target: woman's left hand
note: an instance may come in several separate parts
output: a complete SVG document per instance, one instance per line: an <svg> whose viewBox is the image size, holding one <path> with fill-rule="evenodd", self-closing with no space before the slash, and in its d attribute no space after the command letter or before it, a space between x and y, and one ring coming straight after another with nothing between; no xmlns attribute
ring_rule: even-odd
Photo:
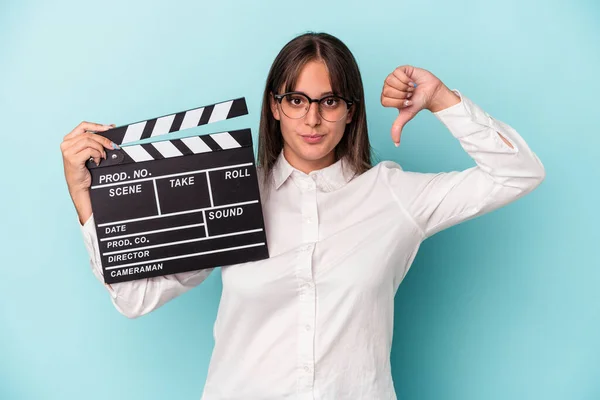
<svg viewBox="0 0 600 400"><path fill-rule="evenodd" d="M399 114L392 126L391 135L394 142L398 147L403 127L409 121L421 110L426 109L436 112L451 106L460 102L460 98L446 86L437 77L427 70L406 65L397 68L385 79L381 97L381 104L386 107L393 107L399 109Z"/></svg>

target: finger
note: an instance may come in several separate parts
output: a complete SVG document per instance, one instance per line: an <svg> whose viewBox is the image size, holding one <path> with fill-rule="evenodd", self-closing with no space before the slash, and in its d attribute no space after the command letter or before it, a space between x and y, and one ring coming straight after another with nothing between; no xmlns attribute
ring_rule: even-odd
<svg viewBox="0 0 600 400"><path fill-rule="evenodd" d="M385 107L392 107L400 109L412 106L413 105L413 101L408 99L401 99L391 98L386 96L382 96L381 100L381 104Z"/></svg>
<svg viewBox="0 0 600 400"><path fill-rule="evenodd" d="M106 153L105 153L103 145L97 141L89 137L83 137L70 143L68 147L64 149L63 154L65 157L69 158L87 148L96 149L99 153L103 154L104 158L106 157Z"/></svg>
<svg viewBox="0 0 600 400"><path fill-rule="evenodd" d="M72 131L69 134L65 135L64 139L72 138L72 137L83 133L87 131L98 132L102 132L106 131L115 127L116 125L113 124L109 125L105 125L94 123L83 121Z"/></svg>
<svg viewBox="0 0 600 400"><path fill-rule="evenodd" d="M405 99L409 97L408 94L412 95L412 93L405 90L399 90L390 86L386 85L382 91L382 95L389 98L398 99Z"/></svg>
<svg viewBox="0 0 600 400"><path fill-rule="evenodd" d="M75 136L70 139L65 140L65 146L68 147L72 146L76 141L82 140L88 138L93 140L97 142L102 146L110 150L114 150L117 146L109 139L101 135L89 132L85 132L85 133Z"/></svg>
<svg viewBox="0 0 600 400"><path fill-rule="evenodd" d="M414 88L418 87L417 86L417 84L413 81L411 77L414 71L414 67L410 66L402 66L397 68L393 71L393 75L397 78L402 82Z"/></svg>
<svg viewBox="0 0 600 400"><path fill-rule="evenodd" d="M384 86L388 85L393 88L400 90L409 91L414 91L414 87L404 82L392 73L386 78Z"/></svg>
<svg viewBox="0 0 600 400"><path fill-rule="evenodd" d="M100 152L93 148L87 148L73 155L72 161L79 165L85 164L89 159L93 159L93 160L98 166L103 157Z"/></svg>
<svg viewBox="0 0 600 400"><path fill-rule="evenodd" d="M103 145L94 140L93 139L81 136L82 137L76 137L73 139L67 140L61 143L61 151L64 158L69 159L75 154L81 151L86 148L90 148L94 149L100 153L102 157L106 159L106 152Z"/></svg>
<svg viewBox="0 0 600 400"><path fill-rule="evenodd" d="M85 135L101 144L104 147L110 150L113 150L120 147L114 143L109 139L99 134L89 132L84 134Z"/></svg>
<svg viewBox="0 0 600 400"><path fill-rule="evenodd" d="M414 117L415 113L408 110L402 110L394 122L391 129L391 133L392 139L396 146L399 146L402 132L404 125Z"/></svg>

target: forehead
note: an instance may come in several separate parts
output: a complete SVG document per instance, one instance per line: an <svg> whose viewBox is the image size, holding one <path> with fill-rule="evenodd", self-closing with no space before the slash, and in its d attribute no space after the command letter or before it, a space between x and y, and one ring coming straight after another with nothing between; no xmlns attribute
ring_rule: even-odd
<svg viewBox="0 0 600 400"><path fill-rule="evenodd" d="M301 69L297 77L293 90L304 92L310 96L316 97L332 91L329 72L324 62L320 61L310 61Z"/></svg>

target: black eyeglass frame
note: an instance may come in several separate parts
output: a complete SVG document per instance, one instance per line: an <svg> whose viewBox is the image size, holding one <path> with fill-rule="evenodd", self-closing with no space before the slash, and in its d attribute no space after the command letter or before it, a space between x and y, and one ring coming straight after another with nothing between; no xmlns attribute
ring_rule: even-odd
<svg viewBox="0 0 600 400"><path fill-rule="evenodd" d="M329 94L317 99L313 99L303 92L297 91L293 91L280 94L273 93L273 97L277 100L277 102L281 105L283 98L289 95L301 95L307 98L309 102L309 105L306 112L303 116L294 118L288 116L288 118L297 119L303 118L307 115L311 105L314 102L318 103L319 109L319 114L326 120L330 122L336 122L344 118L351 107L351 106L358 101L348 99L342 96L334 94ZM342 100L346 103L347 107L346 114L336 121L332 121L328 120L321 114L320 109L321 104L319 103L324 100L329 98L337 98Z"/></svg>

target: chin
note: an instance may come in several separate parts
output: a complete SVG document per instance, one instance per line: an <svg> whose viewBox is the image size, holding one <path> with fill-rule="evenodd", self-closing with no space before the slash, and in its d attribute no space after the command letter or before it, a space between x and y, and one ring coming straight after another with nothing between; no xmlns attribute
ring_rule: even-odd
<svg viewBox="0 0 600 400"><path fill-rule="evenodd" d="M325 144L319 145L308 145L304 143L300 143L297 149L296 153L301 156L304 160L316 161L320 160L328 156L333 150L333 148L331 148Z"/></svg>
<svg viewBox="0 0 600 400"><path fill-rule="evenodd" d="M290 154L291 158L294 158L298 161L303 160L304 162L315 163L320 165L323 164L323 160L329 158L334 150L338 142L336 137L327 134L320 143L307 143L302 137L298 135L299 136L287 137L288 141L286 141L289 149L293 154ZM288 157L288 161L290 161L290 157ZM284 135L284 141L286 139Z"/></svg>

